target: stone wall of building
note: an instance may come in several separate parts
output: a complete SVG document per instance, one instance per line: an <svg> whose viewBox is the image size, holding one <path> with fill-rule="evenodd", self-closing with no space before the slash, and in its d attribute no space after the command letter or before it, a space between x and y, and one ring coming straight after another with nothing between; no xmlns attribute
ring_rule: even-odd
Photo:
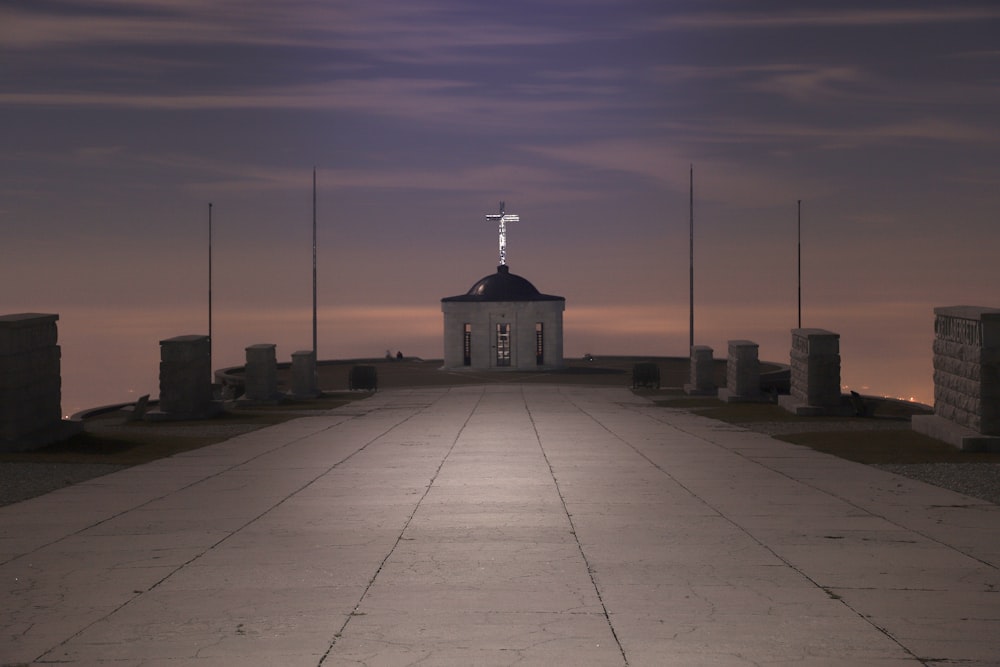
<svg viewBox="0 0 1000 667"><path fill-rule="evenodd" d="M565 301L547 301L526 301L442 302L444 321L444 367L456 369L466 368L481 369L499 368L497 361L497 324L510 324L510 370L543 370L561 367L563 363L563 317ZM542 328L542 364L538 363L536 344L539 323ZM466 324L470 334L470 363L466 366L464 341Z"/></svg>
<svg viewBox="0 0 1000 667"><path fill-rule="evenodd" d="M933 349L935 415L987 435L1000 435L1000 309L965 306L935 308L935 339Z"/></svg>
<svg viewBox="0 0 1000 667"><path fill-rule="evenodd" d="M31 448L46 444L56 438L62 421L61 406L61 351L57 343L58 337L57 326L58 314L23 313L0 316L0 451Z"/></svg>

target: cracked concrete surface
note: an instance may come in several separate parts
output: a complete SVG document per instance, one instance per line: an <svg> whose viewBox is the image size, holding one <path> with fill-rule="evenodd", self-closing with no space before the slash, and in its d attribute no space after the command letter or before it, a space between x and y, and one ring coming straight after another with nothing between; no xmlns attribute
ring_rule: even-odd
<svg viewBox="0 0 1000 667"><path fill-rule="evenodd" d="M676 410L659 408L623 389L575 386L487 385L387 391L351 406L234 437L222 443L85 482L0 510L0 665L103 665L157 667L184 665L883 665L955 664L984 666L1000 664L1000 506Z"/></svg>

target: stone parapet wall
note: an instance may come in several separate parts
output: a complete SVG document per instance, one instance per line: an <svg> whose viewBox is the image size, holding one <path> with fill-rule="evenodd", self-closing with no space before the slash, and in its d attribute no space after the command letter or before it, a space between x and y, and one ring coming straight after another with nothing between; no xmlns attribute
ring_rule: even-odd
<svg viewBox="0 0 1000 667"><path fill-rule="evenodd" d="M963 306L935 308L935 339L933 349L935 400L934 409L937 416L986 435L1000 435L1000 309Z"/></svg>
<svg viewBox="0 0 1000 667"><path fill-rule="evenodd" d="M61 407L61 351L58 345L57 314L24 313L0 316L0 450L29 448L51 441L51 435L58 431L62 420Z"/></svg>

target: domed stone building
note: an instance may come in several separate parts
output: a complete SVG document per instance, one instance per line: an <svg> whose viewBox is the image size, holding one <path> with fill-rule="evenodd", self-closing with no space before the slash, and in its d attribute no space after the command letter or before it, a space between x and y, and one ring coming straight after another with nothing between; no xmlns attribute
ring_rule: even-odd
<svg viewBox="0 0 1000 667"><path fill-rule="evenodd" d="M563 313L565 309L565 298L541 293L529 280L510 272L506 264L502 262L495 273L480 279L464 294L441 299L444 322L444 365L445 369L549 370L563 365Z"/></svg>

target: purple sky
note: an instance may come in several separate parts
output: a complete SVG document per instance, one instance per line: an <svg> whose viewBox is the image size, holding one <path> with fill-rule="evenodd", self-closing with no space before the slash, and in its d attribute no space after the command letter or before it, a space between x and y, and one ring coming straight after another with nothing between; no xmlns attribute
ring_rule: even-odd
<svg viewBox="0 0 1000 667"><path fill-rule="evenodd" d="M319 169L320 357L380 356L387 348L430 358L441 356L440 298L460 293L496 267L496 229L484 220L502 198L521 219L509 232L509 265L544 292L567 297L565 353L687 355L689 164L695 166L696 340L724 356L727 339L756 339L764 359L785 360L796 315L796 200L803 200L803 324L841 333L845 385L931 401L932 307L965 304L1000 307L1000 187L1000 8L989 2L785 2L574 0L519 2L97 0L88 3L28 0L0 3L0 312L59 312L65 411L157 392L158 340L207 330L207 202L213 202L214 334L218 366L239 363L250 343L276 342L280 361L311 345L311 169Z"/></svg>

